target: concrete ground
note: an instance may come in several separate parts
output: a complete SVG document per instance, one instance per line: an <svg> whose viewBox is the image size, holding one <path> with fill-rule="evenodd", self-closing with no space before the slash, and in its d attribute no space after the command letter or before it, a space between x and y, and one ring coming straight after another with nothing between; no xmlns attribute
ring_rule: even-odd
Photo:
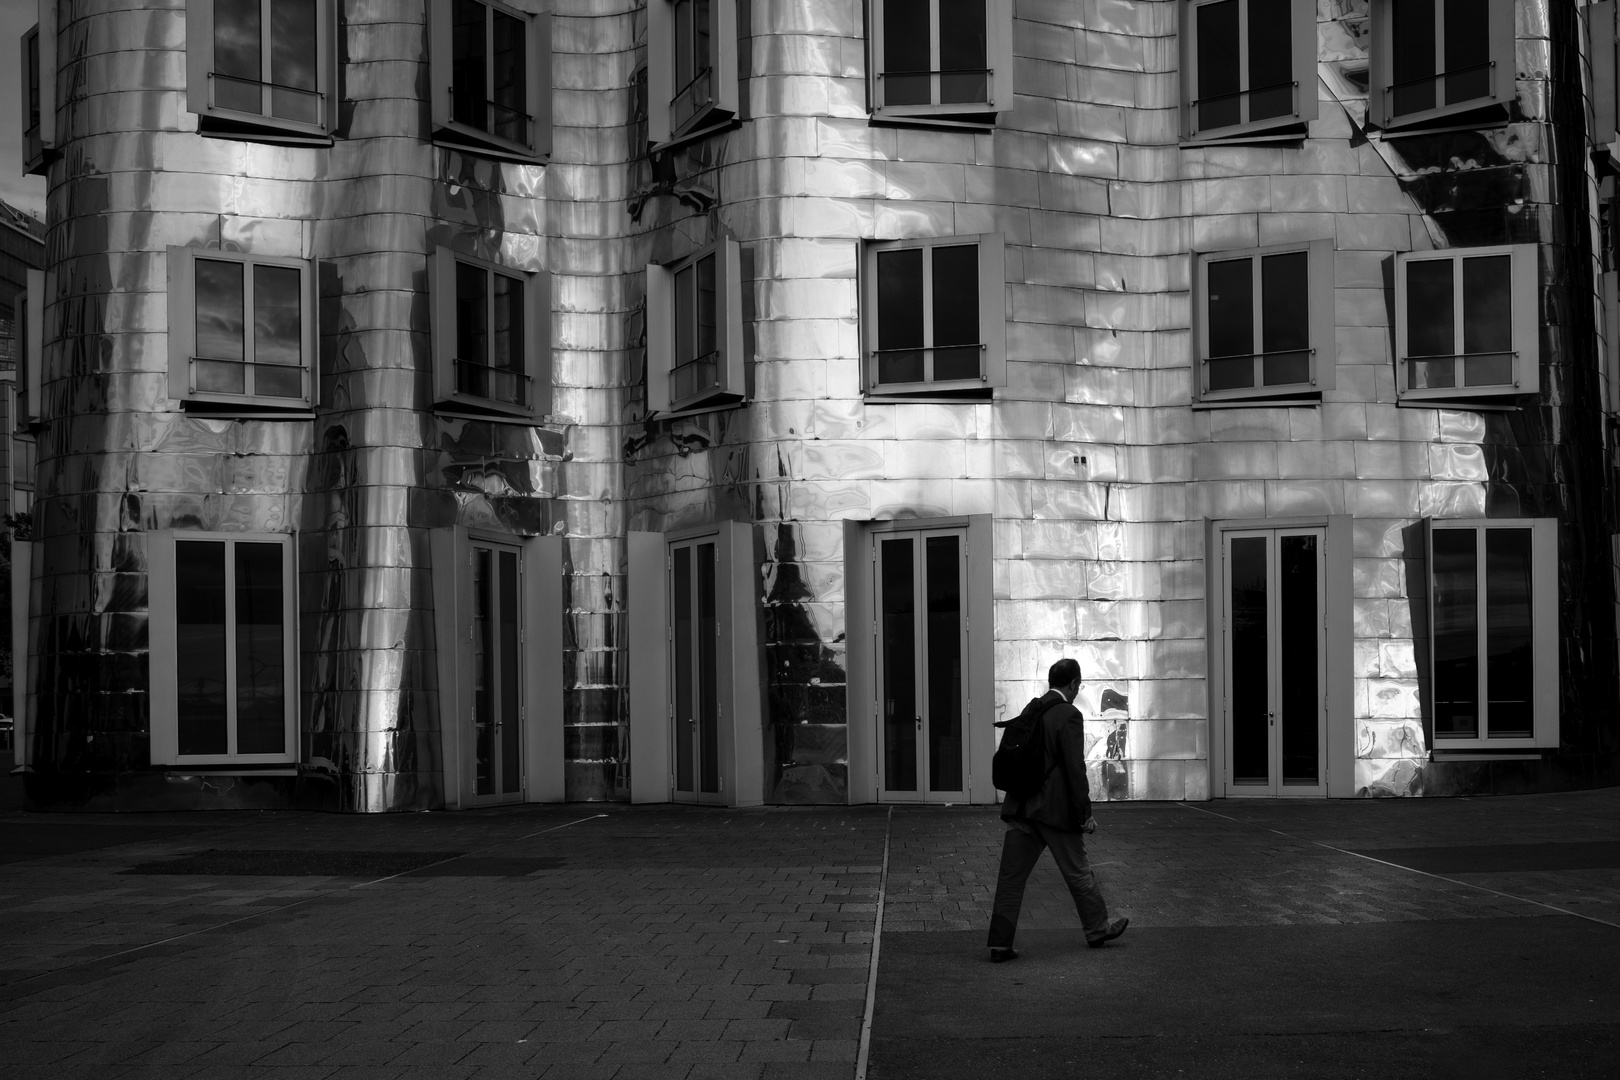
<svg viewBox="0 0 1620 1080"><path fill-rule="evenodd" d="M0 791L0 1075L8 1079L525 1077L785 1080L1020 1077L1611 1077L1620 1061L1620 790L1500 799L1101 805L1090 852L1113 911L1132 918L1125 937L1090 951L1053 865L1044 859L1031 882L1015 963L989 965L983 947L1002 827L991 809L873 807L741 810L575 805L379 817L253 812L105 816L30 813Z"/></svg>

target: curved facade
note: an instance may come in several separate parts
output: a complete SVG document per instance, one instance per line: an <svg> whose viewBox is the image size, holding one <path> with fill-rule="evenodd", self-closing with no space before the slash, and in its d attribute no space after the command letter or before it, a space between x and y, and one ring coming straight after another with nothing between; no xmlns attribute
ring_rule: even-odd
<svg viewBox="0 0 1620 1080"><path fill-rule="evenodd" d="M682 83L689 4L561 2L548 7L549 153L469 137L438 112L439 5L335 4L326 126L302 142L197 111L196 0L172 6L60 5L31 617L29 756L36 799L92 806L275 805L394 811L515 799L690 799L701 802L988 801L992 721L1018 711L1059 655L1081 660L1094 794L1111 799L1462 794L1616 783L1616 660L1608 281L1608 149L1590 119L1614 28L1559 0L1492 1L1477 39L1444 38L1424 64L1387 43L1412 2L986 2L981 60L948 60L950 29L934 29L933 82L919 91L896 42L932 5L715 3L698 78ZM177 264L311 274L318 339L307 406L228 406L175 394ZM244 560L290 545L296 734L279 757L245 751L261 672ZM519 416L497 390L472 395L443 368L477 278L540 299L521 320L493 300L488 348L546 328L548 354ZM187 649L208 605L187 592L193 543L225 544L231 743L189 745ZM1293 20L1292 97L1268 107L1263 66L1280 11ZM463 2L453 8L535 19L545 8ZM1443 51L1489 56L1480 85Z"/></svg>

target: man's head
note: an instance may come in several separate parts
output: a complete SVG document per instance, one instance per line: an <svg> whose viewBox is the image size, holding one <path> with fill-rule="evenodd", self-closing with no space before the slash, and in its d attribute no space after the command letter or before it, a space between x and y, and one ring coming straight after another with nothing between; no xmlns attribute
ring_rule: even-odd
<svg viewBox="0 0 1620 1080"><path fill-rule="evenodd" d="M1049 687L1060 691L1068 701L1072 701L1077 694L1081 679L1081 669L1077 661L1071 658L1062 658L1050 667L1048 675Z"/></svg>

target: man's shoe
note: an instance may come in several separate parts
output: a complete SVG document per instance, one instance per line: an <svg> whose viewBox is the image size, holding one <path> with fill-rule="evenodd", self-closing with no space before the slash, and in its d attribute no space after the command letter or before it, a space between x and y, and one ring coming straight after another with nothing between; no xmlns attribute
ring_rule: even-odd
<svg viewBox="0 0 1620 1080"><path fill-rule="evenodd" d="M1094 939L1088 939L1088 946L1092 948L1099 948L1109 941L1121 936L1127 928L1129 920L1126 916L1109 922L1105 933Z"/></svg>
<svg viewBox="0 0 1620 1080"><path fill-rule="evenodd" d="M1016 950L1010 947L992 947L989 951L990 955L989 958L992 963L999 963L1016 959L1018 958L1019 954Z"/></svg>

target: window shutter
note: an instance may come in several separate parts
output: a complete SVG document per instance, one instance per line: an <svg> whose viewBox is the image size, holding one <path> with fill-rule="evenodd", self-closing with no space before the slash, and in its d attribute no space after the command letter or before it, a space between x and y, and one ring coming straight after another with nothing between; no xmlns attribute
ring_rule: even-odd
<svg viewBox="0 0 1620 1080"><path fill-rule="evenodd" d="M173 534L171 530L152 530L145 533L149 613L149 666L148 670L151 717L149 751L151 764L178 764L178 689L175 663L178 641L175 588L175 556ZM170 258L171 269L175 260Z"/></svg>
<svg viewBox="0 0 1620 1080"><path fill-rule="evenodd" d="M1012 0L981 0L985 7L985 22L988 33L988 62L991 69L989 106L993 112L1011 112L1014 106L1012 19L1009 10Z"/></svg>
<svg viewBox="0 0 1620 1080"><path fill-rule="evenodd" d="M1514 392L1520 394L1538 394L1540 387L1540 289L1538 277L1538 246L1534 244L1513 245L1511 258L1512 290L1513 345L1517 354L1514 371L1517 382Z"/></svg>
<svg viewBox="0 0 1620 1080"><path fill-rule="evenodd" d="M1592 80L1590 100L1592 104L1591 144L1600 148L1615 140L1615 23L1614 0L1599 0L1587 7L1584 13L1588 34L1588 52L1591 66Z"/></svg>
<svg viewBox="0 0 1620 1080"><path fill-rule="evenodd" d="M1561 639L1558 623L1558 521L1550 517L1532 521L1532 631L1535 644L1533 664L1533 715L1532 738L1537 747L1557 748L1560 741L1559 643Z"/></svg>
<svg viewBox="0 0 1620 1080"><path fill-rule="evenodd" d="M722 388L725 393L741 397L745 395L745 359L742 312L742 291L740 246L736 240L723 239L716 244L717 274L716 320L722 336Z"/></svg>
<svg viewBox="0 0 1620 1080"><path fill-rule="evenodd" d="M189 396L189 370L191 357L195 354L195 340L193 248L171 247L167 250L169 341L168 396L179 402Z"/></svg>
<svg viewBox="0 0 1620 1080"><path fill-rule="evenodd" d="M1381 0L1372 0L1370 17L1368 120L1371 126L1381 128L1387 126L1389 121L1387 88L1391 81L1391 57L1392 37L1389 31L1390 19L1387 4Z"/></svg>
<svg viewBox="0 0 1620 1080"><path fill-rule="evenodd" d="M551 55L552 41L550 12L533 15L530 20L528 70L530 107L533 111L531 135L531 150L536 157L549 158L552 146L552 102Z"/></svg>
<svg viewBox="0 0 1620 1080"><path fill-rule="evenodd" d="M1309 340L1314 352L1313 362L1314 390L1330 390L1336 387L1336 326L1333 240L1321 240L1310 243L1308 259L1310 309Z"/></svg>
<svg viewBox="0 0 1620 1080"><path fill-rule="evenodd" d="M669 377L674 355L673 274L669 268L650 264L647 268L647 291L645 324L646 344L646 378L647 394L646 407L648 415L666 413L670 406Z"/></svg>
<svg viewBox="0 0 1620 1080"><path fill-rule="evenodd" d="M737 115L739 109L737 17L736 4L747 0L711 0L710 9L713 100L714 110L727 118Z"/></svg>
<svg viewBox="0 0 1620 1080"><path fill-rule="evenodd" d="M1296 0L1291 5L1293 40L1293 76L1296 86L1297 121L1308 124L1318 117L1318 32L1315 0L1303 3Z"/></svg>
<svg viewBox="0 0 1620 1080"><path fill-rule="evenodd" d="M655 145L666 142L672 137L670 119L670 106L673 93L673 58L670 44L674 39L673 5L667 0L649 0L648 7L647 59L648 67L648 142ZM723 6L717 3L713 7Z"/></svg>
<svg viewBox="0 0 1620 1080"><path fill-rule="evenodd" d="M453 65L451 53L453 39L453 29L448 0L428 0L428 32L430 55L430 72L431 120L434 130L443 129L451 123L451 94Z"/></svg>
<svg viewBox="0 0 1620 1080"><path fill-rule="evenodd" d="M187 110L195 114L205 114L211 106L210 80L213 64L213 0L187 0L186 9L187 52L186 57L187 79ZM55 6L51 3L43 6Z"/></svg>
<svg viewBox="0 0 1620 1080"><path fill-rule="evenodd" d="M984 386L991 387L1007 385L1006 328L1006 299L1004 238L998 232L978 236L979 300L980 331L983 341L983 370Z"/></svg>
<svg viewBox="0 0 1620 1080"><path fill-rule="evenodd" d="M528 275L525 293L528 332L525 347L527 354L526 364L530 378L530 413L537 420L553 412L553 351L551 329L551 282L549 272L542 270Z"/></svg>
<svg viewBox="0 0 1620 1080"><path fill-rule="evenodd" d="M44 412L42 396L43 378L44 309L46 298L46 275L44 270L25 269L26 290L22 298L24 305L24 339L19 342L18 355L26 364L21 385L28 397L29 413L25 420L32 422L41 418Z"/></svg>
<svg viewBox="0 0 1620 1080"><path fill-rule="evenodd" d="M1490 25L1490 52L1494 66L1491 97L1508 109L1517 101L1515 3L1511 0L1488 0Z"/></svg>
<svg viewBox="0 0 1620 1080"><path fill-rule="evenodd" d="M435 249L430 262L430 297L432 308L431 328L433 345L436 401L449 401L454 397L456 383L454 364L457 342L456 311L456 263L452 250L441 247Z"/></svg>

